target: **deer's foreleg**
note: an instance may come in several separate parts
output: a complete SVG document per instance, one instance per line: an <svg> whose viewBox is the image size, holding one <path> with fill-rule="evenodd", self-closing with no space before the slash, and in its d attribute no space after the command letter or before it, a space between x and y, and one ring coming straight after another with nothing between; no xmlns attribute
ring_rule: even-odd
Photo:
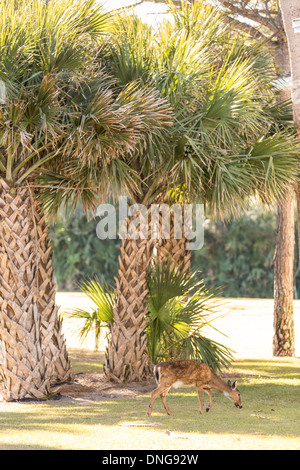
<svg viewBox="0 0 300 470"><path fill-rule="evenodd" d="M160 385L155 389L154 389L152 393L150 402L148 410L148 416L151 416L154 400L159 396L157 395L161 395L163 402L163 403L168 413L168 408L165 401L165 396L169 388L166 388L165 385ZM166 392L164 396L163 398L162 395L165 391Z"/></svg>
<svg viewBox="0 0 300 470"><path fill-rule="evenodd" d="M161 398L165 409L168 415L171 415L172 414L166 402L166 398L165 398L169 390L169 387L165 389L160 395Z"/></svg>

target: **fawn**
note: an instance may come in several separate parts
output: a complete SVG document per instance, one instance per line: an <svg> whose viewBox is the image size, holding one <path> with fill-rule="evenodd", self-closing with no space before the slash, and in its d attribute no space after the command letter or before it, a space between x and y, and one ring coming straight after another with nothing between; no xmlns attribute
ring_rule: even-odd
<svg viewBox="0 0 300 470"><path fill-rule="evenodd" d="M167 414L171 414L170 410L166 402L166 396L170 388L173 386L177 388L181 386L194 386L197 388L200 408L200 413L203 414L202 403L202 391L207 392L209 397L209 405L206 409L207 413L212 407L211 388L215 389L221 392L226 396L231 399L236 407L242 408L240 392L236 387L236 380L233 384L229 381L226 383L211 370L207 364L189 360L178 360L159 363L154 368L154 375L157 382L158 386L152 393L147 416L151 416L154 400L160 395Z"/></svg>

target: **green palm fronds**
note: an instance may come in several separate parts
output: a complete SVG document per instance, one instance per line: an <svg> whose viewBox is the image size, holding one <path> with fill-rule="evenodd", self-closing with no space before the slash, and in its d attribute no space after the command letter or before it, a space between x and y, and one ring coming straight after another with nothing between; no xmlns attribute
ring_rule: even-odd
<svg viewBox="0 0 300 470"><path fill-rule="evenodd" d="M107 48L107 52L111 62L112 72L123 86L133 81L140 80L144 83L147 83L151 75L151 69L153 64L154 54L154 34L151 28L134 15L126 15L120 14L115 16L113 24L113 33L110 39L110 43Z"/></svg>
<svg viewBox="0 0 300 470"><path fill-rule="evenodd" d="M128 83L124 87L108 72L109 68L99 56L102 45L102 36L108 32L110 27L109 16L96 0L80 1L69 0L42 2L35 0L17 3L0 0L5 21L0 20L0 176L18 185L29 179L39 190L39 195L48 211L54 215L63 203L74 209L80 200L87 211L98 204L100 195L105 197L111 191L117 194L121 191L135 197L140 194L140 170L131 166L136 154L146 154L149 146L155 147L164 145L168 138L173 120L173 114L168 102L160 96L158 91L137 81Z"/></svg>
<svg viewBox="0 0 300 470"><path fill-rule="evenodd" d="M88 52L87 45L104 32L107 16L100 5L94 0L75 2L71 0L65 0L61 2L41 2L37 0L14 2L1 0L0 39L0 78L1 82L0 137L0 145L2 149L1 174L9 180L16 179L16 184L20 184L24 178L24 168L27 177L48 161L56 156L69 131L69 108L72 83L90 59ZM22 172L22 177L18 178Z"/></svg>
<svg viewBox="0 0 300 470"><path fill-rule="evenodd" d="M167 261L157 262L149 273L148 284L149 291L148 306L149 311L148 316L147 336L149 357L152 362L156 362L176 357L193 359L206 362L214 369L220 369L228 365L232 357L230 349L210 339L202 333L203 329L214 328L213 323L218 311L219 305L212 292L206 289L202 279L196 273L192 274L182 273ZM79 335L82 340L86 338L87 334L93 332L95 336L95 345L98 345L102 326L108 326L113 323L113 311L115 295L113 287L107 286L105 282L95 278L80 283L79 287L93 302L96 306L88 311L80 309L74 309L67 311L70 316L83 321L83 325L79 330Z"/></svg>
<svg viewBox="0 0 300 470"><path fill-rule="evenodd" d="M99 278L96 278L85 281L82 281L79 285L80 289L94 302L97 308L98 315L98 319L104 323L108 323L113 321L113 317L112 313L114 302L114 296L111 291L111 288L104 282L100 282Z"/></svg>
<svg viewBox="0 0 300 470"><path fill-rule="evenodd" d="M182 273L168 261L156 263L148 279L149 297L148 304L149 308L148 341L149 358L155 363L162 360L171 359L192 359L205 362L216 370L228 365L232 358L230 349L208 338L203 333L204 328L213 327L212 323L218 309L218 303L214 297L214 293L206 289L202 279L196 274Z"/></svg>
<svg viewBox="0 0 300 470"><path fill-rule="evenodd" d="M168 1L172 20L163 21L154 34L133 13L116 17L115 33L112 42L110 58L112 62L111 70L124 85L135 76L152 85L169 101L175 115L172 138L164 159L162 178L155 180L152 166L143 167L144 197L148 201L147 190L155 184L168 190L184 187L189 198L204 202L209 205L214 216L225 218L245 208L254 193L266 203L282 196L288 187L299 178L299 166L297 156L298 143L293 134L288 116L289 103L278 104L277 91L274 85L276 74L271 55L260 41L252 42L245 36L234 34L224 20L224 13L203 0L193 3L185 2L179 7ZM148 155L160 155L158 147L152 152L149 144ZM158 156L152 160L157 167L161 162Z"/></svg>
<svg viewBox="0 0 300 470"><path fill-rule="evenodd" d="M82 281L79 285L80 290L87 295L90 300L94 303L96 308L89 311L78 308L68 310L67 315L73 318L83 320L83 325L79 330L79 336L82 342L90 332L94 333L95 342L94 345L96 351L98 349L102 327L107 326L113 322L113 315L114 295L111 288L104 282L102 282L97 278L84 281Z"/></svg>

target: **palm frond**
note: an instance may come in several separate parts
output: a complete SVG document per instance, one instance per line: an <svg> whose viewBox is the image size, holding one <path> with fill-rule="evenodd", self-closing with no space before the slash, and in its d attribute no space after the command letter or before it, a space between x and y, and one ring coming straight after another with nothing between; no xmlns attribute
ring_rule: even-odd
<svg viewBox="0 0 300 470"><path fill-rule="evenodd" d="M104 281L101 282L96 276L95 278L83 281L79 284L79 288L93 301L97 308L97 318L103 322L108 323L113 321L113 315L114 295L111 287L107 285Z"/></svg>
<svg viewBox="0 0 300 470"><path fill-rule="evenodd" d="M177 297L188 295L202 284L202 280L197 279L197 274L189 276L174 267L174 266L169 259L155 262L153 268L151 266L148 281L148 287L150 294L151 304L156 311L158 311L169 301Z"/></svg>
<svg viewBox="0 0 300 470"><path fill-rule="evenodd" d="M105 283L105 281L101 281L96 277L93 279L89 279L82 281L79 285L79 287L95 305L95 308L91 308L89 311L78 308L66 310L67 315L78 320L83 321L83 325L78 329L80 340L85 340L90 333L94 333L95 341L95 350L99 348L99 343L102 327L108 327L113 321L113 317L114 293L112 288Z"/></svg>
<svg viewBox="0 0 300 470"><path fill-rule="evenodd" d="M206 289L203 282L196 277L178 272L177 267L170 267L169 262L162 262L159 268L153 269L149 275L149 294L148 305L149 309L147 331L148 350L150 359L154 362L171 357L174 352L182 358L188 358L205 361L216 370L228 365L232 358L230 349L209 339L201 333L203 329L209 327L214 328L213 323L217 311L218 303L214 298L213 292ZM79 284L81 291L85 293L96 306L89 311L78 309L69 310L68 314L75 318L83 320L83 325L80 330L81 337L85 338L87 333L94 331L99 338L99 328L113 323L113 312L115 296L113 287L107 285L104 281L95 278L84 281Z"/></svg>
<svg viewBox="0 0 300 470"><path fill-rule="evenodd" d="M193 4L185 0L181 2L181 6L179 8L170 0L168 0L169 11L172 16L173 28L178 32L184 31L187 38L192 36L197 41L205 42L211 46L213 44L224 43L224 40L227 39L228 35L227 27L223 21L224 13L219 9L212 5L207 0L199 0Z"/></svg>
<svg viewBox="0 0 300 470"><path fill-rule="evenodd" d="M168 358L187 358L206 362L214 369L220 369L228 364L232 357L230 349L207 338L202 334L203 328L211 327L216 313L218 304L214 298L214 294L205 288L203 281L198 276L180 272L175 266L171 266L169 261L162 261L161 263L157 262L155 268L151 270L148 281L149 297L148 303L149 309L149 323L147 328L149 353L151 360L155 362Z"/></svg>
<svg viewBox="0 0 300 470"><path fill-rule="evenodd" d="M133 12L130 14L118 14L114 16L113 32L108 49L108 54L111 60L112 72L118 79L121 85L125 86L130 83L139 80L146 84L149 80L152 74L151 70L152 66L154 50L152 46L154 43L154 38L153 31L149 26L143 23Z"/></svg>

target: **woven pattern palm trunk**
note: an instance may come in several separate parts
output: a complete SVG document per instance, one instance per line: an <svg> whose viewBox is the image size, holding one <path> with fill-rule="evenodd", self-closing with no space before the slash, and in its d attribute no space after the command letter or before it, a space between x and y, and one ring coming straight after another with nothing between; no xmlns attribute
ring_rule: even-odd
<svg viewBox="0 0 300 470"><path fill-rule="evenodd" d="M50 392L50 384L42 349L41 318L38 306L38 246L33 203L29 187L15 188L1 178L0 183L0 396L5 400L22 399L26 397L33 397L39 399L46 399Z"/></svg>
<svg viewBox="0 0 300 470"><path fill-rule="evenodd" d="M58 315L59 308L56 304L56 288L52 263L52 253L48 233L48 226L46 222L44 214L39 206L35 203L35 213L39 255L38 270L38 286L39 290L38 301L38 306L41 319L41 324L42 346L45 357L46 370L51 384L68 381L72 379L71 366L66 346L66 342L62 330L62 321Z"/></svg>
<svg viewBox="0 0 300 470"><path fill-rule="evenodd" d="M109 345L108 343L105 371L106 375L111 379L118 382L131 381L140 381L149 374L149 370L147 344L147 340L145 330L147 323L147 298L148 294L147 281L147 270L152 258L153 252L153 243L152 238L132 240L128 234L123 241L119 258L119 267L117 283L117 297L114 308L114 321L111 327Z"/></svg>
<svg viewBox="0 0 300 470"><path fill-rule="evenodd" d="M182 238L175 238L175 231L174 214L172 211L170 214L170 237L166 238L162 237L162 217L160 214L160 233L161 235L158 242L157 247L157 252L159 261L166 260L170 260L172 266L176 266L180 271L185 272L190 271L191 265L191 251L186 249L187 238L187 234L183 230L183 234ZM182 213L184 216L184 211L182 206Z"/></svg>

